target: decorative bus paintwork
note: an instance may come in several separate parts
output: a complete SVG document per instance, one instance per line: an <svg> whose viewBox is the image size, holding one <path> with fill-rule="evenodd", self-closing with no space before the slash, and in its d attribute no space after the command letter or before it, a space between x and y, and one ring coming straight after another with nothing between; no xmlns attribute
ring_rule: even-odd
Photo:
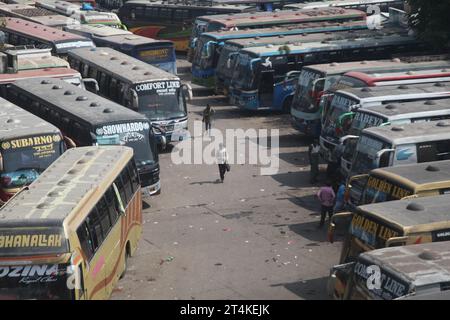
<svg viewBox="0 0 450 320"><path fill-rule="evenodd" d="M131 31L136 34L156 39L169 40L173 41L177 51L187 51L190 37L192 33L192 25L197 17L207 15L213 15L229 13L239 13L249 11L256 11L255 7L248 6L232 5L194 5L175 3L170 3L159 1L133 0L127 2L120 8L118 13L121 20L128 28Z"/></svg>
<svg viewBox="0 0 450 320"><path fill-rule="evenodd" d="M133 149L122 146L108 146L94 147L71 148L56 161L18 197L11 199L0 211L0 236L3 240L0 246L0 257L2 273L0 280L0 298L26 300L56 299L73 300L108 299L121 276L126 272L128 258L135 253L142 231L142 197L139 179L133 159ZM21 270L19 277L12 277L8 270ZM14 239L14 247L8 244L9 239ZM46 282L35 280L45 276ZM35 238L41 240L37 246L34 242Z"/></svg>

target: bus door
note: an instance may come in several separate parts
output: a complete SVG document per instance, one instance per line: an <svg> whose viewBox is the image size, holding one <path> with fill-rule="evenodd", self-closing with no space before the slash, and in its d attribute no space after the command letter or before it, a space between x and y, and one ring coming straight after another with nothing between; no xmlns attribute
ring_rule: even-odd
<svg viewBox="0 0 450 320"><path fill-rule="evenodd" d="M273 102L274 86L274 71L272 70L268 70L266 71L262 71L261 74L260 82L259 95L259 106L262 107L272 107Z"/></svg>

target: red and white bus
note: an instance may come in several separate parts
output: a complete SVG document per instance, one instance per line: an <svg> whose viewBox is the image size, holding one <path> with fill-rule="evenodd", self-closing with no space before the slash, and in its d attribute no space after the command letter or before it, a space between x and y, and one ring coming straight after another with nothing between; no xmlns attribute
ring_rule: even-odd
<svg viewBox="0 0 450 320"><path fill-rule="evenodd" d="M410 84L445 82L450 81L450 68L435 68L437 69L425 70L417 70L401 71L384 73L353 71L345 73L337 82L336 87L341 90L349 88L368 87L394 85L401 85Z"/></svg>
<svg viewBox="0 0 450 320"><path fill-rule="evenodd" d="M23 45L33 45L38 48L51 48L54 55L60 56L64 57L70 49L88 47L92 48L96 47L92 40L81 36L36 23L16 18L9 18L9 17L5 19L5 25L0 26L0 31L4 32L6 37L5 42L14 46Z"/></svg>

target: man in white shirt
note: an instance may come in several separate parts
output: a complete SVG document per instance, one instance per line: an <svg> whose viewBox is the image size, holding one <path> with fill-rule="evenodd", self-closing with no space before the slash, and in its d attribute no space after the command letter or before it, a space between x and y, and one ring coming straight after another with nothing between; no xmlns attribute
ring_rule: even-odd
<svg viewBox="0 0 450 320"><path fill-rule="evenodd" d="M219 149L216 153L216 156L219 169L220 178L222 183L223 183L225 175L225 172L230 170L230 168L228 162L228 155L225 147L222 142L219 145Z"/></svg>

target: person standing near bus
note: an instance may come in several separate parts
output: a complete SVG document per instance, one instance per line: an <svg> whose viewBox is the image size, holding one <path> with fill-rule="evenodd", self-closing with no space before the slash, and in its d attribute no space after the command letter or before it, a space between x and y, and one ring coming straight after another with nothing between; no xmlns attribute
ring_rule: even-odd
<svg viewBox="0 0 450 320"><path fill-rule="evenodd" d="M324 224L327 213L330 221L333 214L334 208L334 204L336 196L334 191L331 185L331 182L327 181L325 185L326 186L321 187L317 195L321 205L321 218L319 226L320 229Z"/></svg>
<svg viewBox="0 0 450 320"><path fill-rule="evenodd" d="M211 108L211 107L208 103L207 105L203 112L203 118L202 120L205 124L205 131L209 133L210 133L211 128L212 124L212 118L215 112L215 110Z"/></svg>
<svg viewBox="0 0 450 320"><path fill-rule="evenodd" d="M309 153L310 171L310 183L313 184L317 182L317 178L319 173L319 153L320 147L319 143L317 139L314 139L313 143L309 146L308 155Z"/></svg>
<svg viewBox="0 0 450 320"><path fill-rule="evenodd" d="M228 161L228 156L227 151L223 143L219 143L219 149L217 152L216 156L219 169L219 173L221 182L223 183L226 171L230 171L230 167Z"/></svg>

